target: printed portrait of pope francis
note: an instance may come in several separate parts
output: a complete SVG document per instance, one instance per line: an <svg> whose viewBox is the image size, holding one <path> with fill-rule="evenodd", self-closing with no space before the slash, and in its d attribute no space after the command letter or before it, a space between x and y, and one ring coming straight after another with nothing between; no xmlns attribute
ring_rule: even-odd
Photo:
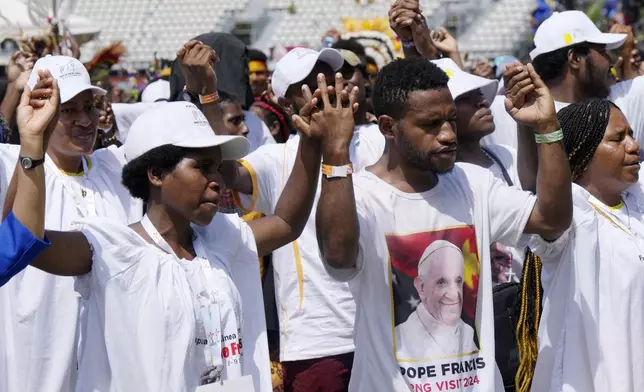
<svg viewBox="0 0 644 392"><path fill-rule="evenodd" d="M418 263L418 274L414 281L414 285L418 293L420 301L414 312L410 314L407 320L395 327L396 351L397 359L425 359L438 358L474 352L478 350L474 342L474 329L462 321L464 261L462 251L449 241L438 240L433 242L427 247Z"/></svg>

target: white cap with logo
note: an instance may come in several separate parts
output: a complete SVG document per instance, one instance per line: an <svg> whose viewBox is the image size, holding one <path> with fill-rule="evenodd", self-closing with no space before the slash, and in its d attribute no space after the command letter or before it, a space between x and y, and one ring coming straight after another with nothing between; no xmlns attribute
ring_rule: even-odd
<svg viewBox="0 0 644 392"><path fill-rule="evenodd" d="M452 60L448 58L437 59L431 61L444 71L448 77L448 87L454 100L464 94L474 90L480 89L486 100L491 104L494 99L497 92L498 85L498 81L477 76L464 71Z"/></svg>
<svg viewBox="0 0 644 392"><path fill-rule="evenodd" d="M90 90L95 94L103 95L107 92L103 89L92 85L89 74L84 66L78 59L67 56L56 56L48 55L37 60L30 74L29 79L27 84L31 90L39 80L38 71L43 70L48 70L55 79L57 79L61 98L61 103L67 102L83 91Z"/></svg>
<svg viewBox="0 0 644 392"><path fill-rule="evenodd" d="M131 161L151 150L160 146L169 145L188 148L203 148L220 146L223 160L236 160L245 156L249 151L249 141L243 136L215 135L206 118L203 114L194 104L186 102L169 102L160 105L141 114L132 125L129 131L128 136L123 146L126 160Z"/></svg>
<svg viewBox="0 0 644 392"><path fill-rule="evenodd" d="M555 51L570 46L586 42L593 44L606 45L606 49L611 50L622 46L627 36L626 34L602 33L587 15L583 12L574 10L574 11L555 12L539 26L535 34L534 39L535 48L530 53L530 57L534 60L537 56Z"/></svg>
<svg viewBox="0 0 644 392"><path fill-rule="evenodd" d="M340 69L344 62L344 58L340 52L334 49L328 48L323 49L319 52L308 48L295 48L289 52L277 62L272 76L271 83L273 91L278 98L285 97L287 89L293 84L299 83L307 77L313 69L318 60L327 64L332 68L334 72ZM310 86L314 91L316 86Z"/></svg>

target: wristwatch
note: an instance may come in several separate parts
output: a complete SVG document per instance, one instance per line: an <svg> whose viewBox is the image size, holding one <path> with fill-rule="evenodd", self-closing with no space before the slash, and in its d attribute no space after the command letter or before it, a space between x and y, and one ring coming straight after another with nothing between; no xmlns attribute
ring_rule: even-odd
<svg viewBox="0 0 644 392"><path fill-rule="evenodd" d="M19 157L19 162L23 169L28 170L33 169L39 166L45 162L45 159L33 159L29 157L21 157L23 156Z"/></svg>

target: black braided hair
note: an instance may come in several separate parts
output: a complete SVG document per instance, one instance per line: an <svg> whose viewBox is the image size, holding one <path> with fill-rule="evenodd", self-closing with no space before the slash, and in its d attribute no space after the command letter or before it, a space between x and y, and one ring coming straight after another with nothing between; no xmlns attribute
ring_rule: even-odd
<svg viewBox="0 0 644 392"><path fill-rule="evenodd" d="M538 351L537 339L542 305L541 301L543 292L540 277L542 264L540 258L531 251L530 248L526 248L519 293L519 317L516 328L516 337L519 356L519 365L515 378L515 387L517 392L530 392Z"/></svg>
<svg viewBox="0 0 644 392"><path fill-rule="evenodd" d="M586 170L598 146L602 140L610 118L610 112L614 104L608 100L604 99L594 99L585 102L572 104L559 111L557 115L560 124L564 135L563 143L567 154L570 166L572 181L577 181Z"/></svg>

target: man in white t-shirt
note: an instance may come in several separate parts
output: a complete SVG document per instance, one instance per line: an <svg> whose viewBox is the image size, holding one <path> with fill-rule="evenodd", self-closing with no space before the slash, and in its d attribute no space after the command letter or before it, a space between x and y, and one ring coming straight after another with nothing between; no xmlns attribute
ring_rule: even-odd
<svg viewBox="0 0 644 392"><path fill-rule="evenodd" d="M514 78L508 81L509 110L517 121L533 126L539 141L539 187L537 196L506 185L488 170L466 163L456 163L456 111L446 76L436 65L420 57L393 61L382 69L374 87L373 101L380 128L387 142L385 153L377 163L352 178L347 134L336 126L323 130L333 134L338 144L323 146L323 172L322 189L316 215L316 228L321 254L330 274L341 280L349 280L357 299L355 341L356 351L349 391L398 391L420 390L503 391L503 385L495 362L490 243L497 241L514 246L524 233L536 233L551 240L558 238L570 224L572 211L570 175L551 96L530 65L527 76ZM419 307L420 292L414 284L423 252L436 241L447 241L459 249L463 254L462 321L474 330L473 339L463 330L458 344L461 349L456 355L439 355L428 358L415 352L398 352L398 346L416 339L424 344L430 337L425 333L398 337L394 331ZM525 85L535 87L526 95ZM472 340L479 349L472 353Z"/></svg>
<svg viewBox="0 0 644 392"><path fill-rule="evenodd" d="M627 38L627 34L602 33L582 11L567 11L559 13L556 12L539 26L534 37L535 48L530 53L533 65L552 93L557 111L571 103L581 102L593 98L608 98L622 110L634 132L634 137L640 145L644 145L644 77L640 76L633 79L615 83L610 69L613 64L607 52L621 47ZM485 139L486 143L517 146L516 123L504 112L503 97L498 97L492 106L498 131Z"/></svg>
<svg viewBox="0 0 644 392"><path fill-rule="evenodd" d="M352 336L355 316L355 301L346 282L339 282L328 275L319 256L315 231L315 219L312 213L299 240L273 252L273 263L278 313L280 325L280 359L283 365L286 391L306 391L325 386L331 390L344 390L348 384L354 348ZM267 215L271 215L294 165L300 137L296 135L283 144L261 147L244 158L240 163L234 188L241 207L248 211L254 210ZM306 104L302 92L303 85L310 86L312 91L317 86L316 77L321 73L332 86L335 72L341 68L346 59L335 49L323 49L320 53L310 49L296 48L290 52L277 63L272 79L272 88L281 105L292 113L296 113ZM384 138L375 125L368 125L365 117L362 122L356 118L356 127L350 143L351 159L357 171L379 160L384 148ZM338 369L338 371L323 371L325 367ZM360 96L364 101L364 92Z"/></svg>
<svg viewBox="0 0 644 392"><path fill-rule="evenodd" d="M419 358L433 358L459 354L463 352L470 353L478 350L474 341L474 329L462 321L461 316L463 300L463 284L464 266L462 250L448 241L437 240L427 247L418 264L418 275L414 280L414 285L419 295L420 303L406 321L395 327L397 346L396 356L400 357ZM429 338L422 339L423 334L428 334Z"/></svg>

